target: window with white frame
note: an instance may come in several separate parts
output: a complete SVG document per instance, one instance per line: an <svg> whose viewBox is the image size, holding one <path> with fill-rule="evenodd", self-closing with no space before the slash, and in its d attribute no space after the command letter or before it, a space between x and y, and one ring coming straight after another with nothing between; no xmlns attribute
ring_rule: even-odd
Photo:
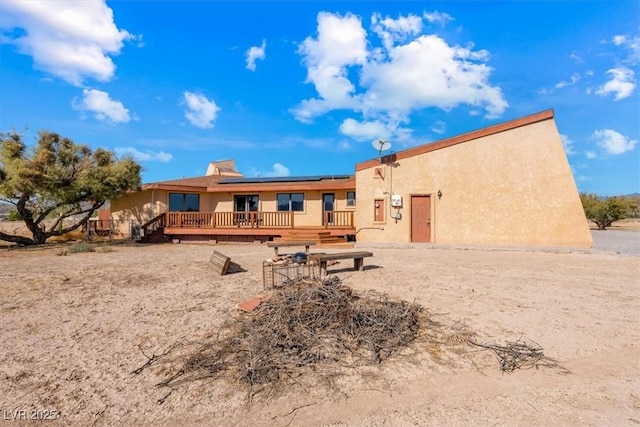
<svg viewBox="0 0 640 427"><path fill-rule="evenodd" d="M349 207L355 207L356 205L356 192L354 191L347 191L346 195L347 197L347 201L346 205Z"/></svg>

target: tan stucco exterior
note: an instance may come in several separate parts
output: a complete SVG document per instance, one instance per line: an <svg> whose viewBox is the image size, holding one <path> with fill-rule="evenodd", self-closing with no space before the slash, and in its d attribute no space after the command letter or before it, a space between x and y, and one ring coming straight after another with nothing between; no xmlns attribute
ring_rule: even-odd
<svg viewBox="0 0 640 427"><path fill-rule="evenodd" d="M170 193L191 193L200 195L200 212L234 212L234 196L255 194L259 195L259 203L258 210L264 212L277 212L277 194L288 192L283 190L277 191L260 191L258 186L255 191L234 191L220 192L192 191L185 189L168 190L152 189L127 194L111 202L111 218L115 220L122 235L128 235L131 224L142 225L159 214L168 212L168 199ZM322 225L322 194L332 192L335 196L334 211L355 211L355 207L347 206L347 190L342 189L332 190L305 190L293 189L290 193L304 193L304 211L294 213L296 227L317 226Z"/></svg>
<svg viewBox="0 0 640 427"><path fill-rule="evenodd" d="M166 192L161 190L144 190L133 193L128 193L116 199L112 200L110 205L111 215L111 219L114 220L114 225L117 229L117 233L124 236L129 236L132 224L142 225L157 215L166 211Z"/></svg>
<svg viewBox="0 0 640 427"><path fill-rule="evenodd" d="M356 165L356 190L357 200L356 225L358 242L412 242L411 225L411 195L430 195L431 210L430 239L431 243L474 245L499 245L577 247L591 247L592 239L566 155L551 111L549 111L466 135L396 153L394 162L382 165L378 159ZM385 201L385 221L374 222L374 202L377 198ZM399 210L390 206L390 194L402 195L403 205ZM396 220L391 217L399 212L403 219Z"/></svg>

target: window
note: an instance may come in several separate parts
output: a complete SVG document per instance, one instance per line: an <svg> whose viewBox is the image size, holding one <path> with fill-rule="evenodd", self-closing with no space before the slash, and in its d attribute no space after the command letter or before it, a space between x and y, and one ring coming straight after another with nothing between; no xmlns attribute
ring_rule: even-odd
<svg viewBox="0 0 640 427"><path fill-rule="evenodd" d="M356 195L355 191L347 191L346 196L347 194L347 205L348 207L352 207L356 206Z"/></svg>
<svg viewBox="0 0 640 427"><path fill-rule="evenodd" d="M304 211L304 193L278 193L277 196L277 211Z"/></svg>
<svg viewBox="0 0 640 427"><path fill-rule="evenodd" d="M234 208L236 212L247 212L258 211L259 201L259 195L236 195L234 198Z"/></svg>
<svg viewBox="0 0 640 427"><path fill-rule="evenodd" d="M374 204L374 222L382 222L385 220L384 207L384 199L375 199Z"/></svg>
<svg viewBox="0 0 640 427"><path fill-rule="evenodd" d="M199 211L199 194L177 193L169 193L169 212L195 212Z"/></svg>

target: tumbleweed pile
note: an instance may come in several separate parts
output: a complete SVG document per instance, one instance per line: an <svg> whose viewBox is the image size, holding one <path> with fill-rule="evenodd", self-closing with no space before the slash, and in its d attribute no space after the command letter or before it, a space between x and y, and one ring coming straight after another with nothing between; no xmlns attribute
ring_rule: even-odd
<svg viewBox="0 0 640 427"><path fill-rule="evenodd" d="M417 337L421 324L422 308L417 304L401 301L391 301L385 295L374 293L359 296L335 277L324 281L299 280L277 290L251 314L235 318L227 328L227 334L210 343L201 346L187 358L180 370L160 384L170 386L189 379L213 377L228 374L250 386L276 383L283 378L294 378L307 369L328 378L336 374L344 367L379 363L399 349L408 345Z"/></svg>

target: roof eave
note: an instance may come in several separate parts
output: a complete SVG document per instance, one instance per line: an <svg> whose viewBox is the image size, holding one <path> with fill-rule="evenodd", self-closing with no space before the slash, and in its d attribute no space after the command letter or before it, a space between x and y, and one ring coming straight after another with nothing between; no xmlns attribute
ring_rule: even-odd
<svg viewBox="0 0 640 427"><path fill-rule="evenodd" d="M200 192L204 192L208 190L206 186L179 185L161 184L146 184L141 186L142 190L162 190L177 191Z"/></svg>
<svg viewBox="0 0 640 427"><path fill-rule="evenodd" d="M328 180L305 182L285 182L263 183L240 183L236 184L232 183L220 184L207 187L207 192L252 192L275 191L301 191L328 190L355 189L355 177L352 176L346 179Z"/></svg>

